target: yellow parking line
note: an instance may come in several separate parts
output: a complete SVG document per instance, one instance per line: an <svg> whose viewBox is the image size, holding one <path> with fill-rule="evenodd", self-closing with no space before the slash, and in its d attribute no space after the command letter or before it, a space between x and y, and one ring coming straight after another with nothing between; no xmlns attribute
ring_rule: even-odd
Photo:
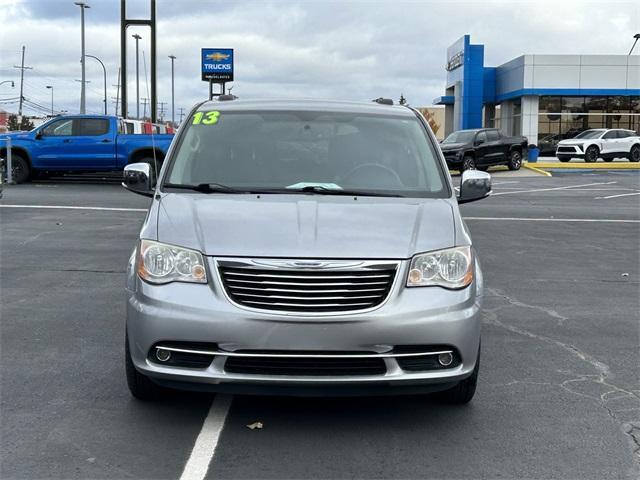
<svg viewBox="0 0 640 480"><path fill-rule="evenodd" d="M542 168L536 168L538 167L537 163L535 167L526 162L522 164L524 168L528 169L540 174L551 177L553 175L549 172L541 169Z"/></svg>
<svg viewBox="0 0 640 480"><path fill-rule="evenodd" d="M605 162L591 163L583 162L577 163L547 162L536 162L536 167L542 169L593 169L616 170L620 169L629 170L640 170L640 163L622 162Z"/></svg>

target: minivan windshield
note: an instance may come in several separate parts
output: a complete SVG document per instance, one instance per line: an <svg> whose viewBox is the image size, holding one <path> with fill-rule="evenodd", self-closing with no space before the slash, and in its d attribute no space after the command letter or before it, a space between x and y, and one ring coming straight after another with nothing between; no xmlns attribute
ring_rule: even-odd
<svg viewBox="0 0 640 480"><path fill-rule="evenodd" d="M477 132L474 130L463 130L461 131L453 132L443 140L442 144L457 143L469 143L473 141L474 137Z"/></svg>
<svg viewBox="0 0 640 480"><path fill-rule="evenodd" d="M447 197L448 193L443 172L427 134L417 117L373 115L369 114L309 111L282 111L220 112L211 110L196 112L187 122L163 183L163 188L198 186L196 191L222 193L253 192L339 194L348 192L420 197Z"/></svg>
<svg viewBox="0 0 640 480"><path fill-rule="evenodd" d="M596 129L590 129L592 130L587 130L575 136L574 138L579 139L590 139L597 138L606 130Z"/></svg>

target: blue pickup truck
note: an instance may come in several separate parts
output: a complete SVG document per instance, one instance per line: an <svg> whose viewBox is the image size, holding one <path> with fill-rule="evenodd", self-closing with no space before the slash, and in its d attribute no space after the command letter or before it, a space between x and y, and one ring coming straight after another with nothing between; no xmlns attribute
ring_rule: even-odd
<svg viewBox="0 0 640 480"><path fill-rule="evenodd" d="M111 171L122 170L128 163L143 162L158 162L158 167L164 158L173 138L173 134L126 134L126 127L122 119L114 116L94 115L76 115L57 117L28 132L12 133L4 136L11 136L13 177L16 183L22 183L39 175L45 175L50 172L71 172ZM0 157L6 158L6 142L0 145Z"/></svg>

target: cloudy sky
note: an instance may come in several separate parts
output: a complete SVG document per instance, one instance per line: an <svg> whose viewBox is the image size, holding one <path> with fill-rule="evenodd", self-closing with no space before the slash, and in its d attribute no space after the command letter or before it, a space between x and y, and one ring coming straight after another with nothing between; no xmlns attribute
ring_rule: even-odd
<svg viewBox="0 0 640 480"><path fill-rule="evenodd" d="M401 93L415 106L427 106L444 91L446 47L465 33L471 34L472 42L485 44L485 65L497 65L523 54L627 54L640 25L640 2L594 1L401 1L344 0L339 2L303 0L250 1L194 0L157 0L158 29L158 100L170 109L170 54L176 55L176 117L180 106L186 109L207 95L207 84L200 81L199 52L201 47L231 47L235 49L235 79L233 93L243 97L313 97L368 100L382 95L397 99ZM19 65L22 45L26 46L25 65L34 68L25 72L24 95L30 102L50 108L51 98L47 85L53 85L55 111L79 112L80 72L80 10L72 0L0 0L0 81L15 80L15 89L7 83L0 85L0 108L16 112L19 92ZM113 113L119 61L120 0L86 0L91 7L86 13L86 53L100 57L106 65L108 78L109 113ZM135 113L135 61L133 33L140 33L141 98L149 97L143 70L143 50L149 67L149 34L145 28L129 28L129 111ZM102 112L103 83L101 66L93 59L87 59L87 111ZM149 0L128 0L129 18L148 17ZM24 108L27 114L41 113L38 107Z"/></svg>

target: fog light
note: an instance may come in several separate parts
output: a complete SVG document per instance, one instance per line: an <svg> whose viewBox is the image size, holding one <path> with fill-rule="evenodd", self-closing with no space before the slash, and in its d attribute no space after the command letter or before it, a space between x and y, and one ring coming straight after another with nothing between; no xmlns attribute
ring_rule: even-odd
<svg viewBox="0 0 640 480"><path fill-rule="evenodd" d="M447 352L448 353L443 353L439 354L438 359L438 361L441 365L446 367L452 364L453 360L453 356L451 353Z"/></svg>
<svg viewBox="0 0 640 480"><path fill-rule="evenodd" d="M160 348L156 348L156 357L159 361L163 362L167 362L171 357L171 352L168 350Z"/></svg>

